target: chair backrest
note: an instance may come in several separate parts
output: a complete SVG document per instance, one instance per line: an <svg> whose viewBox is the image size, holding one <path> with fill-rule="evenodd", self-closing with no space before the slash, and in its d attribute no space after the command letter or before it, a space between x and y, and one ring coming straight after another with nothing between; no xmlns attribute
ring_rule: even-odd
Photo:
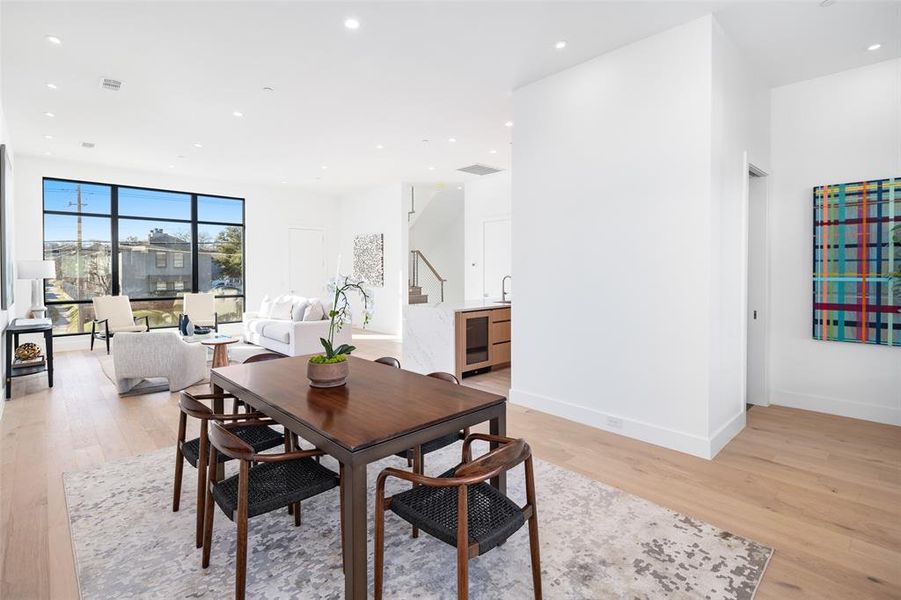
<svg viewBox="0 0 901 600"><path fill-rule="evenodd" d="M472 461L462 465L456 469L454 477L471 477L479 479L486 479L511 469L518 465L531 456L530 446L521 438L505 444Z"/></svg>
<svg viewBox="0 0 901 600"><path fill-rule="evenodd" d="M222 453L231 458L241 460L253 460L256 454L252 446L228 430L232 427L244 427L257 425L254 421L242 421L228 425L224 425L214 421L211 421L212 426L209 430L209 441L217 451Z"/></svg>
<svg viewBox="0 0 901 600"><path fill-rule="evenodd" d="M215 320L215 295L212 293L185 293L183 300L183 312L188 316L191 321L198 322L206 322Z"/></svg>
<svg viewBox="0 0 901 600"><path fill-rule="evenodd" d="M374 362L387 365L393 367L397 368L401 368L401 362L396 358L387 356L385 357L381 357L375 360Z"/></svg>
<svg viewBox="0 0 901 600"><path fill-rule="evenodd" d="M455 375L445 372L435 372L427 374L427 376L445 381L459 385L460 383L458 379Z"/></svg>
<svg viewBox="0 0 901 600"><path fill-rule="evenodd" d="M188 392L182 392L180 396L179 405L181 411L186 414L192 417L203 420L210 420L214 414L211 408L195 399Z"/></svg>
<svg viewBox="0 0 901 600"><path fill-rule="evenodd" d="M135 325L133 313L128 296L121 295L119 296L95 296L92 300L93 307L96 320L101 320L108 319L110 328L123 327L130 327Z"/></svg>
<svg viewBox="0 0 901 600"><path fill-rule="evenodd" d="M244 360L242 364L247 364L285 358L285 356L277 353L268 352L254 355Z"/></svg>

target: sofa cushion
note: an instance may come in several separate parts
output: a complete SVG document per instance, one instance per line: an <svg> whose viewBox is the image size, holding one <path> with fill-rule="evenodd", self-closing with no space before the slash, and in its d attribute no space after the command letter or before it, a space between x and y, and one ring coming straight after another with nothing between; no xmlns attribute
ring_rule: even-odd
<svg viewBox="0 0 901 600"><path fill-rule="evenodd" d="M267 318L270 316L272 307L272 301L267 294L262 300L258 314L261 318Z"/></svg>
<svg viewBox="0 0 901 600"><path fill-rule="evenodd" d="M268 321L263 324L262 327L261 335L267 338L284 343L289 343L291 331L293 330L294 324L291 320L285 321Z"/></svg>
<svg viewBox="0 0 901 600"><path fill-rule="evenodd" d="M291 319L296 322L298 321L302 321L307 307L309 306L309 302L306 298L300 297L296 297L294 303L292 310Z"/></svg>
<svg viewBox="0 0 901 600"><path fill-rule="evenodd" d="M292 314L293 301L291 297L287 296L279 296L273 301L271 311L269 316L273 319L278 319L289 320L292 318Z"/></svg>
<svg viewBox="0 0 901 600"><path fill-rule="evenodd" d="M307 308L304 314L303 321L318 321L324 319L324 310L321 302L317 299L310 299L310 304Z"/></svg>

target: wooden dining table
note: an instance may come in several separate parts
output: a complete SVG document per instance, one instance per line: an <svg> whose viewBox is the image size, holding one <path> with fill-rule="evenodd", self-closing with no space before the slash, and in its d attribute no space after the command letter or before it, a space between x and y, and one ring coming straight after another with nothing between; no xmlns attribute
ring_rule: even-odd
<svg viewBox="0 0 901 600"><path fill-rule="evenodd" d="M349 374L346 385L333 388L312 388L306 376L309 355L212 369L211 383L265 414L339 461L343 467L344 553L345 599L364 600L368 593L368 568L367 465L442 436L488 421L491 434L506 436L506 397L500 396L355 357L349 357ZM507 491L505 475L500 475L490 482L503 492Z"/></svg>

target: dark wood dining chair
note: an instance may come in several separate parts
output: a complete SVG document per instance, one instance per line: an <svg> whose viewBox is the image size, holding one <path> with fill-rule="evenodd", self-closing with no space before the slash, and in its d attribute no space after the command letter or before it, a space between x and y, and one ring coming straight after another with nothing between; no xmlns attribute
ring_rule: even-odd
<svg viewBox="0 0 901 600"><path fill-rule="evenodd" d="M387 365L393 367L400 369L401 365L400 361L396 358L388 356L384 357L381 357L375 360L374 362Z"/></svg>
<svg viewBox="0 0 901 600"><path fill-rule="evenodd" d="M194 394L184 391L181 395L179 403L180 412L177 443L173 500L173 512L179 511L183 474L183 467L185 462L196 468L198 472L196 534L196 547L201 548L204 516L206 480L209 455L208 430L210 421L239 421L264 416L260 413L224 414L215 414L212 409L202 402L219 399L235 398L229 394ZM237 427L233 433L259 452L273 448L286 443L285 436L272 428L246 427ZM199 420L200 430L199 438L185 441L187 420L189 416ZM215 465L231 460L226 454L220 454ZM294 519L299 520L299 510Z"/></svg>
<svg viewBox="0 0 901 600"><path fill-rule="evenodd" d="M211 448L211 462L216 461L221 454L241 462L238 474L220 481L217 469L208 469L206 496L202 567L209 567L215 510L214 501L230 520L237 524L235 594L237 600L245 599L248 526L248 519L288 506L295 506L295 517L300 516L299 505L301 501L341 486L343 478L311 458L323 455L321 450L293 450L275 454L261 454L234 432L243 428L254 427L265 429L275 422L270 419L256 419L228 424L214 422L209 433ZM341 516L342 544L344 526L342 505Z"/></svg>
<svg viewBox="0 0 901 600"><path fill-rule="evenodd" d="M413 448L396 454L398 456L407 459L407 465L413 468L413 472L421 475L424 474L424 456L441 449L466 438L469 433L469 427L458 432L455 432L427 442L418 447ZM444 372L434 372L427 375L427 376L445 381L451 383L459 385L460 383L456 376L452 374ZM414 527L412 533L414 538L418 537L418 529Z"/></svg>
<svg viewBox="0 0 901 600"><path fill-rule="evenodd" d="M471 434L463 443L462 463L438 477L430 477L393 468L384 469L377 478L375 514L375 600L381 600L384 580L384 525L385 511L390 510L403 519L433 536L457 548L457 599L468 599L468 561L491 550L504 542L528 521L534 596L537 600L542 598L537 512L531 449L524 440L483 434ZM521 507L488 483L489 479L522 464L525 468L526 504ZM385 483L390 476L415 484L411 489L385 498ZM471 443L476 440L499 443L499 447L473 460L471 454Z"/></svg>

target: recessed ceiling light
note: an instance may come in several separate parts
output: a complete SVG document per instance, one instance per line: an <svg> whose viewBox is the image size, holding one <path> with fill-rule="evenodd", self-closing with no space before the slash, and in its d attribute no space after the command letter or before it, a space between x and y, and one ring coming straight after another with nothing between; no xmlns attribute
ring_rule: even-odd
<svg viewBox="0 0 901 600"><path fill-rule="evenodd" d="M54 138L54 137L55 136L47 134L49 135L43 135L44 139L50 140Z"/></svg>
<svg viewBox="0 0 901 600"><path fill-rule="evenodd" d="M877 50L881 48L881 43L875 43L867 47L868 52L869 51L873 51Z"/></svg>
<svg viewBox="0 0 901 600"><path fill-rule="evenodd" d="M821 7L828 7L832 6L835 2L837 0L823 0L819 3Z"/></svg>
<svg viewBox="0 0 901 600"><path fill-rule="evenodd" d="M233 113L232 113L234 117L242 117L244 116L243 112L235 110Z"/></svg>
<svg viewBox="0 0 901 600"><path fill-rule="evenodd" d="M434 166L430 166L429 165L428 170L433 171L435 170L435 167Z"/></svg>
<svg viewBox="0 0 901 600"><path fill-rule="evenodd" d="M58 86L56 84L48 82L48 83L45 84L48 89L54 90L58 89Z"/></svg>
<svg viewBox="0 0 901 600"><path fill-rule="evenodd" d="M567 46L567 42L563 40L562 40L555 43L555 49L559 50L563 49Z"/></svg>
<svg viewBox="0 0 901 600"><path fill-rule="evenodd" d="M45 38L46 41L54 45L61 45L62 41L59 37L51 35L46 35Z"/></svg>
<svg viewBox="0 0 901 600"><path fill-rule="evenodd" d="M490 149L489 152L491 154L496 154L497 152L497 150L495 149Z"/></svg>
<svg viewBox="0 0 901 600"><path fill-rule="evenodd" d="M353 30L357 30L360 26L360 21L354 18L349 18L344 21L344 26L348 29Z"/></svg>
<svg viewBox="0 0 901 600"><path fill-rule="evenodd" d="M55 117L55 114L51 112L47 111L49 112L43 112L44 116L52 118Z"/></svg>
<svg viewBox="0 0 901 600"><path fill-rule="evenodd" d="M327 170L328 168L328 166L326 165L321 165L321 169L323 170Z"/></svg>
<svg viewBox="0 0 901 600"><path fill-rule="evenodd" d="M203 145L200 143L195 143L192 145L196 148L203 148Z"/></svg>
<svg viewBox="0 0 901 600"><path fill-rule="evenodd" d="M512 121L507 121L504 123L505 127L509 127L507 128L513 127L513 125L514 125Z"/></svg>
<svg viewBox="0 0 901 600"><path fill-rule="evenodd" d="M269 86L266 86L262 88L263 93L264 92L273 92L274 90L274 88Z"/></svg>
<svg viewBox="0 0 901 600"><path fill-rule="evenodd" d="M45 156L52 156L52 153L49 151L44 152Z"/></svg>
<svg viewBox="0 0 901 600"><path fill-rule="evenodd" d="M183 159L186 157L183 155L177 155L176 159L177 158L179 159Z"/></svg>
<svg viewBox="0 0 901 600"><path fill-rule="evenodd" d="M462 186L458 186L457 189L459 190L463 190L463 187Z"/></svg>
<svg viewBox="0 0 901 600"><path fill-rule="evenodd" d="M173 164L169 164L168 167L170 169L174 168L176 166Z"/></svg>
<svg viewBox="0 0 901 600"><path fill-rule="evenodd" d="M288 182L285 180L283 180L279 183L283 184L287 184Z"/></svg>
<svg viewBox="0 0 901 600"><path fill-rule="evenodd" d="M384 146L381 144L377 144L376 147L377 150L381 150L384 149Z"/></svg>
<svg viewBox="0 0 901 600"><path fill-rule="evenodd" d="M456 138L452 137L448 139L449 144L450 143L455 143L457 141Z"/></svg>

